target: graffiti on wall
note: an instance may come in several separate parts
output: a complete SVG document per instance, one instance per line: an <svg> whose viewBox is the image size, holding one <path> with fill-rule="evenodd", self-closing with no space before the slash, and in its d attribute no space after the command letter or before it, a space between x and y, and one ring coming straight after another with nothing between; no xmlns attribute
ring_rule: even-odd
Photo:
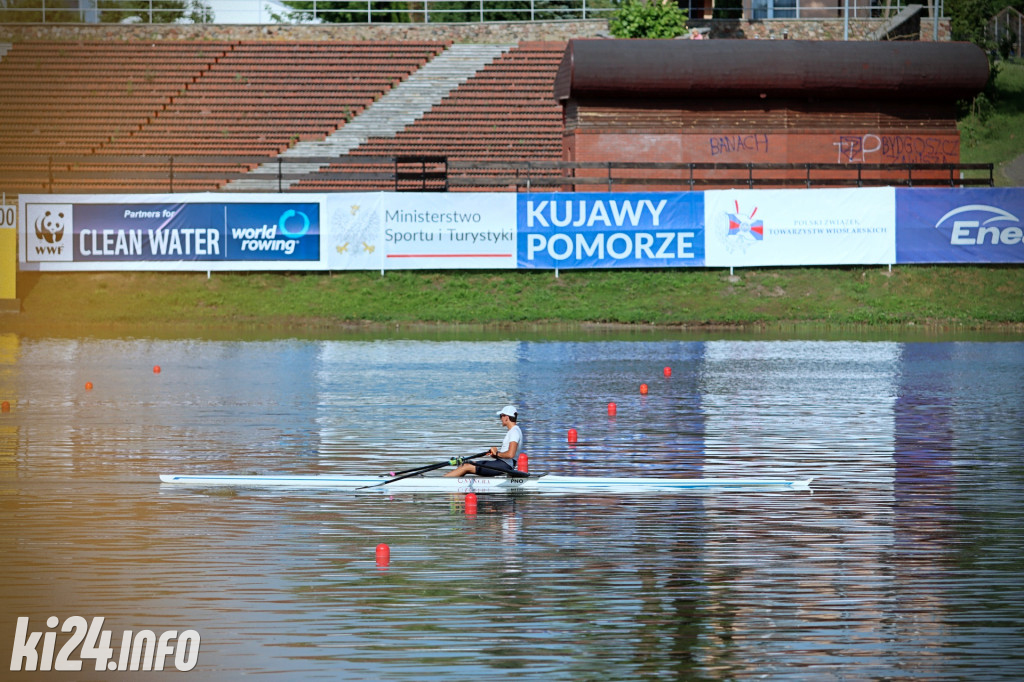
<svg viewBox="0 0 1024 682"><path fill-rule="evenodd" d="M711 156L713 157L728 153L768 153L768 134L759 133L752 134L738 134L715 136L709 137L709 144Z"/></svg>
<svg viewBox="0 0 1024 682"><path fill-rule="evenodd" d="M878 135L869 133L861 135L840 135L838 141L832 143L838 152L837 163L955 163L959 161L959 140L954 137L921 136L913 135Z"/></svg>

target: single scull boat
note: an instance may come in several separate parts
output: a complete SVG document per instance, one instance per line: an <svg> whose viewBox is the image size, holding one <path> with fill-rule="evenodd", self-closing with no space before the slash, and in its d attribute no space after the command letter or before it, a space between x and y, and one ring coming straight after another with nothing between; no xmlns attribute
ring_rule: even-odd
<svg viewBox="0 0 1024 682"><path fill-rule="evenodd" d="M608 492L619 493L658 492L703 489L783 489L809 490L812 478L796 480L750 478L746 479L714 479L598 477L564 476L544 474L530 477L476 477L454 478L415 476L397 479L388 484L388 477L367 475L361 476L331 475L160 475L162 483L202 487L221 486L256 487L324 488L386 492L507 492L514 491L569 492Z"/></svg>

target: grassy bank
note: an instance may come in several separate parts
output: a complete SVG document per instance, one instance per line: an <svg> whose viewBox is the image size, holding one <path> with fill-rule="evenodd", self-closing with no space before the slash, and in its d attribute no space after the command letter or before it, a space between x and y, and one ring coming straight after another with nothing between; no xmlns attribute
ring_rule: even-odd
<svg viewBox="0 0 1024 682"><path fill-rule="evenodd" d="M931 325L964 328L1001 328L1024 332L1024 267L936 267L781 268L739 270L732 276L722 270L608 271L534 272L420 272L311 274L255 273L194 274L190 273L22 273L19 288L24 312L0 316L0 328L30 334L72 330L140 335L154 329L243 328L325 330L363 327L426 324L491 326L596 323L700 328L715 327L758 327L797 323L829 325Z"/></svg>
<svg viewBox="0 0 1024 682"><path fill-rule="evenodd" d="M1024 63L1014 62L1002 62L997 66L999 70L990 91L979 96L972 105L969 113L959 121L961 136L961 160L965 163L993 163L996 167L996 184L1002 186L1014 186L1022 184L1020 178L1007 175L1008 164L1024 153Z"/></svg>

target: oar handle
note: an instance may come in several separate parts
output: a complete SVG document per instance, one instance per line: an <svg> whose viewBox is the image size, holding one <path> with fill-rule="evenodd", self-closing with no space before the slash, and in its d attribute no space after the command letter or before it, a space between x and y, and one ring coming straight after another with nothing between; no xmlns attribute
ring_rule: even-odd
<svg viewBox="0 0 1024 682"><path fill-rule="evenodd" d="M423 473L444 467L449 465L449 461L446 461L407 471L398 473L402 475L397 475L384 481L372 485L364 486L354 489L359 490L386 485L393 482L414 476ZM489 450L471 456L463 459L471 459L489 454Z"/></svg>
<svg viewBox="0 0 1024 682"><path fill-rule="evenodd" d="M437 464L430 464L405 470L394 472L391 477L395 477L411 473L418 473L448 465L450 460L446 460L445 462ZM466 460L477 458L488 454L490 450L462 458Z"/></svg>

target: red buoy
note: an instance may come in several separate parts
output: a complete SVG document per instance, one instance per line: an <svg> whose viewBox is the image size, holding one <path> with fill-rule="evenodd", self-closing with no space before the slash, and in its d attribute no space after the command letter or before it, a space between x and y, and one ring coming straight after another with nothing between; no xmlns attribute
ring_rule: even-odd
<svg viewBox="0 0 1024 682"><path fill-rule="evenodd" d="M10 411L10 405L9 401L3 401L0 405L0 411L4 412L5 413Z"/></svg>
<svg viewBox="0 0 1024 682"><path fill-rule="evenodd" d="M528 472L528 455L524 452L520 453L517 459L516 470L523 472Z"/></svg>
<svg viewBox="0 0 1024 682"><path fill-rule="evenodd" d="M640 385L640 394L643 395L647 395L648 393L648 386L645 382Z"/></svg>
<svg viewBox="0 0 1024 682"><path fill-rule="evenodd" d="M93 385L92 382L86 382L85 385L85 389L87 390L91 390L93 389Z"/></svg>
<svg viewBox="0 0 1024 682"><path fill-rule="evenodd" d="M609 402L607 407L607 411L609 416L616 416L617 410L617 406L615 402Z"/></svg>
<svg viewBox="0 0 1024 682"><path fill-rule="evenodd" d="M383 543L377 545L376 550L376 562L378 566L386 566L389 564L390 556L390 549L388 545Z"/></svg>
<svg viewBox="0 0 1024 682"><path fill-rule="evenodd" d="M477 498L476 494L471 492L466 494L465 499L465 511L467 515L475 515L477 512Z"/></svg>
<svg viewBox="0 0 1024 682"><path fill-rule="evenodd" d="M159 365L155 365L153 368L153 372L154 374L158 374L161 372L161 368Z"/></svg>
<svg viewBox="0 0 1024 682"><path fill-rule="evenodd" d="M568 429L567 439L569 443L576 443L578 439L578 433L576 429Z"/></svg>
<svg viewBox="0 0 1024 682"><path fill-rule="evenodd" d="M672 373L672 371L671 367L666 366L663 371L663 373L666 378L671 377Z"/></svg>

